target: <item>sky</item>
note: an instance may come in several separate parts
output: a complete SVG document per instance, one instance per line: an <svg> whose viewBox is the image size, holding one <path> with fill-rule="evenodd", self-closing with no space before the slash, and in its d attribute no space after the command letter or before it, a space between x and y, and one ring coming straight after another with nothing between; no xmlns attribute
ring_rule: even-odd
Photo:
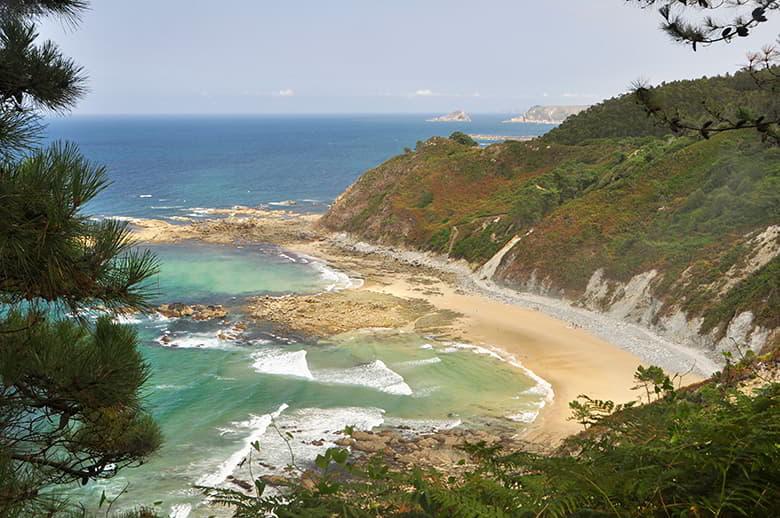
<svg viewBox="0 0 780 518"><path fill-rule="evenodd" d="M642 9L620 0L222 0L94 0L77 29L51 19L41 23L41 37L51 39L88 71L89 91L74 113L93 114L370 113L436 113L462 109L472 112L518 113L535 104L591 104L625 91L640 77L654 83L734 71L746 62L745 54L775 40L779 32L777 15L747 39L694 51L672 41L658 29L661 20L655 9Z"/></svg>

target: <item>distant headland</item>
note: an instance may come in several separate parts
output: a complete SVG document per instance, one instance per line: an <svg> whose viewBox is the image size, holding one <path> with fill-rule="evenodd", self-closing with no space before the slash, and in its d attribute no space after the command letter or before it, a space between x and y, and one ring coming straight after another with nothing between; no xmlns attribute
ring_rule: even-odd
<svg viewBox="0 0 780 518"><path fill-rule="evenodd" d="M509 119L502 122L509 123L527 123L550 124L560 124L571 115L575 115L588 108L590 105L563 105L547 106L535 105L523 114Z"/></svg>

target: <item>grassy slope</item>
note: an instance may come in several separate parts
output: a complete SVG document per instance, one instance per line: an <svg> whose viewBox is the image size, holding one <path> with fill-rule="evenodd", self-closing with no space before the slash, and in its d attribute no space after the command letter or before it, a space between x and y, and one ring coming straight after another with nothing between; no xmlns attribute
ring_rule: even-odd
<svg viewBox="0 0 780 518"><path fill-rule="evenodd" d="M497 273L499 281L520 285L534 272L573 299L582 294L594 270L604 268L607 279L624 282L635 275L655 268L661 273L652 286L654 294L668 303L705 318L705 330L723 326L737 311L753 309L760 324L772 328L780 326L780 280L778 258L729 289L723 289L726 271L742 268L751 252L750 239L770 225L780 224L780 150L762 145L752 131L726 134L704 141L688 137L671 137L653 126L627 96L606 102L571 119L544 137L530 142L510 142L479 149L438 137L365 173L334 205L322 222L331 229L348 231L370 241L411 246L463 258L476 265L483 263L513 237L534 228L506 257ZM712 87L725 101L742 94L756 97L742 77L675 83L661 90L667 98L694 105L702 91Z"/></svg>

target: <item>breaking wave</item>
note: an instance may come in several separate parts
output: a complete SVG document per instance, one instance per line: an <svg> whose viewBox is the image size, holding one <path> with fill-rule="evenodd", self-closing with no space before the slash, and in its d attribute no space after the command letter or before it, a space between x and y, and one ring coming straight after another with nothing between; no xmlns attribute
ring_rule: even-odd
<svg viewBox="0 0 780 518"><path fill-rule="evenodd" d="M361 287L363 283L363 279L354 279L345 273L334 269L322 262L314 260L310 260L311 266L320 273L320 277L326 284L325 290L329 292Z"/></svg>
<svg viewBox="0 0 780 518"><path fill-rule="evenodd" d="M282 404L275 412L259 416L253 416L247 421L238 423L238 428L249 428L251 431L245 438L241 447L218 466L216 470L199 478L195 484L205 486L216 486L224 482L228 476L232 474L250 452L252 448L252 443L259 440L265 433L272 420L278 417L282 412L288 408L288 404Z"/></svg>
<svg viewBox="0 0 780 518"><path fill-rule="evenodd" d="M345 369L330 370L318 372L315 377L316 381L335 384L363 386L381 391L389 394L410 396L414 393L401 375L388 368L382 360L376 360L372 362Z"/></svg>
<svg viewBox="0 0 780 518"><path fill-rule="evenodd" d="M253 363L252 365L256 372L266 374L283 375L304 378L312 380L314 377L309 369L306 357L307 354L305 350L301 350L292 352L275 349L264 349L252 354Z"/></svg>

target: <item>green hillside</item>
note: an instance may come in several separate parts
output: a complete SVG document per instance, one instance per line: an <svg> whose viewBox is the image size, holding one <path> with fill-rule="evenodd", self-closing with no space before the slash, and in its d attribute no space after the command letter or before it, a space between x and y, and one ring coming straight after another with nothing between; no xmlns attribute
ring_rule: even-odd
<svg viewBox="0 0 780 518"><path fill-rule="evenodd" d="M743 310L753 310L757 324L770 329L780 327L778 259L760 255L778 247L776 233L762 234L770 225L780 225L780 150L761 143L751 130L722 134L709 140L669 136L650 121L628 95L605 102L571 118L544 137L530 142L509 142L480 149L438 137L365 173L333 206L322 222L327 228L349 232L365 240L392 245L404 245L464 259L476 266L483 264L515 236L524 236L498 267L496 280L521 287L531 276L546 280L557 294L575 299L583 294L592 274L603 267L606 279L625 283L637 274L654 270L660 273L652 283L653 295L663 301L668 312L678 309L704 319L703 332L718 328L722 335L729 320ZM757 108L769 101L741 74L731 77L677 82L659 88L666 98L692 107L702 93L713 91L727 99L741 98Z"/></svg>
<svg viewBox="0 0 780 518"><path fill-rule="evenodd" d="M657 99L662 105L679 114L685 119L701 123L712 118L714 111L735 120L738 108L745 108L759 114L777 113L780 109L780 96L768 89L758 89L754 78L745 71L734 74L694 80L681 80L663 84L654 89ZM669 128L658 124L653 118L649 117L632 94L619 96L595 105L574 117L570 117L543 137L544 141L566 144L578 144L590 139L647 136L661 137L671 134Z"/></svg>

